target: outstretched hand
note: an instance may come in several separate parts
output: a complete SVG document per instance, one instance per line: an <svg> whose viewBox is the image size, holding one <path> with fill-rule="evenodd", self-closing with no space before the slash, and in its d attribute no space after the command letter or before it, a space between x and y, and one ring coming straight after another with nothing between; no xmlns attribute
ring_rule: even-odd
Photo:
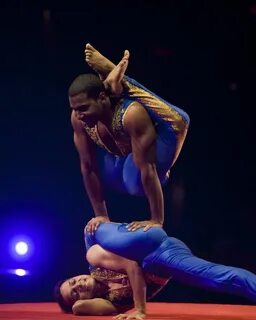
<svg viewBox="0 0 256 320"><path fill-rule="evenodd" d="M94 234L97 229L101 223L108 222L110 221L108 217L104 216L99 216L92 218L87 224L85 228L88 233Z"/></svg>
<svg viewBox="0 0 256 320"><path fill-rule="evenodd" d="M144 227L143 231L147 231L151 228L154 227L158 227L162 228L163 226L162 224L154 220L147 220L143 221L134 221L128 224L127 227L128 231L135 231L140 228L142 228Z"/></svg>
<svg viewBox="0 0 256 320"><path fill-rule="evenodd" d="M129 314L120 314L112 318L116 320L121 320L126 319L124 320L129 320L133 319L142 320L146 318L146 314L138 311L135 311Z"/></svg>

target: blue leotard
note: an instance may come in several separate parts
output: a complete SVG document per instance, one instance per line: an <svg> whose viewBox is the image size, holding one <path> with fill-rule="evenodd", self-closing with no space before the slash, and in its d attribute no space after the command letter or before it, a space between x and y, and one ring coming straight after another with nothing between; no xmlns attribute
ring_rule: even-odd
<svg viewBox="0 0 256 320"><path fill-rule="evenodd" d="M252 301L256 302L256 275L251 272L244 269L217 264L205 260L194 256L190 249L181 241L173 237L168 237L166 233L160 228L152 228L145 233L142 228L134 232L129 232L126 228L127 224L113 223L105 223L100 225L95 235L85 235L87 249L94 244L98 244L107 250L119 255L138 262L145 272L149 272L166 278L172 277L176 280L184 283L211 290L238 295L246 298Z"/></svg>

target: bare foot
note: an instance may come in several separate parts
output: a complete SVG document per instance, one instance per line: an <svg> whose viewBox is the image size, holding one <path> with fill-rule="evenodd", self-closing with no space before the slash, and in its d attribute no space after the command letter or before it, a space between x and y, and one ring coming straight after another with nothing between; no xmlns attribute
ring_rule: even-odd
<svg viewBox="0 0 256 320"><path fill-rule="evenodd" d="M87 43L85 49L85 60L92 69L97 72L101 80L105 80L108 75L116 66L116 65L109 60L93 47L91 44Z"/></svg>
<svg viewBox="0 0 256 320"><path fill-rule="evenodd" d="M118 96L122 94L123 88L122 81L125 73L128 66L129 58L130 54L128 50L125 50L124 55L122 59L115 68L113 68L111 72L108 75L105 81L105 86L110 87L113 94Z"/></svg>

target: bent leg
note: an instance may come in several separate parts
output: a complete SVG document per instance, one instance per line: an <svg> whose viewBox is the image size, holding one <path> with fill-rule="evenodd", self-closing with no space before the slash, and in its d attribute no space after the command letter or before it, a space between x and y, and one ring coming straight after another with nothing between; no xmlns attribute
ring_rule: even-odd
<svg viewBox="0 0 256 320"><path fill-rule="evenodd" d="M141 179L141 174L139 168L134 164L132 153L125 157L117 157L106 153L102 159L103 163L101 166L101 175L103 179L105 186L112 188L112 189L122 193L138 196L145 196L144 190ZM175 148L173 145L166 145L161 139L157 139L156 146L156 166L159 179L162 186L164 186L168 180L168 172L171 166Z"/></svg>
<svg viewBox="0 0 256 320"><path fill-rule="evenodd" d="M141 176L139 168L134 164L132 153L124 157L120 157L110 154L99 148L98 147L97 152L98 165L101 177L105 186L112 189L122 193L138 196L145 196L144 189L141 180ZM156 166L159 179L162 186L164 186L168 180L168 172L171 166L174 155L175 149L175 143L168 144L158 135L156 143Z"/></svg>
<svg viewBox="0 0 256 320"><path fill-rule="evenodd" d="M167 240L165 240L159 248L145 258L143 264L143 269L146 271L155 273L164 276L172 276L176 280L186 284L195 286L209 290L238 295L246 298L252 301L256 302L256 275L251 272L244 269L213 263L197 257L193 255L189 248L181 241L177 239L169 237Z"/></svg>
<svg viewBox="0 0 256 320"><path fill-rule="evenodd" d="M174 154L172 158L172 166L178 157L184 142L188 129L190 121L188 114L183 110L173 105L160 97L133 79L125 76L123 80L124 90L124 96L126 96L133 100L137 101L144 106L150 115L152 117L153 121L157 123L156 130L157 133L166 144L174 143L175 149Z"/></svg>
<svg viewBox="0 0 256 320"><path fill-rule="evenodd" d="M125 86L128 96L133 99L139 102L143 105L145 106L154 104L156 106L160 104L163 106L164 105L170 109L173 113L173 121L180 121L180 118L176 119L174 115L174 110L189 126L190 119L188 115L185 111L178 107L173 105L157 95L138 82L134 79L127 76L124 76L123 82ZM156 110L157 112L157 107Z"/></svg>
<svg viewBox="0 0 256 320"><path fill-rule="evenodd" d="M142 227L134 232L128 231L126 223L114 223L109 222L100 224L95 234L89 234L86 229L84 230L85 240L87 251L93 244L98 244L106 250L134 261L142 262L145 257L157 248L167 237L167 235L162 228L152 228L145 232L144 232Z"/></svg>
<svg viewBox="0 0 256 320"><path fill-rule="evenodd" d="M175 144L166 144L159 135L156 142L156 167L159 179L162 186L164 186L168 180L169 176L169 171L171 167L174 155L175 149ZM122 176L123 180L123 184L127 193L133 195L141 196L145 196L143 185L141 180L141 176L140 171L135 164L133 160L132 153L126 157L125 163L124 161L123 166L123 171Z"/></svg>

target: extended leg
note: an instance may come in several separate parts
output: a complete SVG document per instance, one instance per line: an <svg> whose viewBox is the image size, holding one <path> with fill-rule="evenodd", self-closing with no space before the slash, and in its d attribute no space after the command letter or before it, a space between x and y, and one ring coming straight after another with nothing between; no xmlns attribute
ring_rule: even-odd
<svg viewBox="0 0 256 320"><path fill-rule="evenodd" d="M143 266L145 270L165 276L173 276L173 278L185 284L193 285L199 287L210 290L242 296L252 301L256 302L256 275L244 269L217 264L205 260L194 256L188 247L180 240L173 238L167 238L157 250L145 258Z"/></svg>

